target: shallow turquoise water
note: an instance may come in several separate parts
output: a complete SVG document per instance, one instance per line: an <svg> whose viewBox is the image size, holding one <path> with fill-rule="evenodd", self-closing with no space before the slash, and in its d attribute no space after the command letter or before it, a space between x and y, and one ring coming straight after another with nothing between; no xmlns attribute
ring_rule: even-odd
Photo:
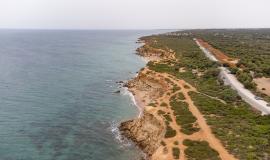
<svg viewBox="0 0 270 160"><path fill-rule="evenodd" d="M138 111L131 101L128 95L112 93L120 89L115 81L130 79L146 63L133 53L138 46L135 42L140 36L156 33L161 31L84 31L6 30L0 30L0 136L0 160L124 160L136 160L140 153L136 147L125 142L121 142L116 138L117 132L112 130L117 123L136 116Z"/></svg>

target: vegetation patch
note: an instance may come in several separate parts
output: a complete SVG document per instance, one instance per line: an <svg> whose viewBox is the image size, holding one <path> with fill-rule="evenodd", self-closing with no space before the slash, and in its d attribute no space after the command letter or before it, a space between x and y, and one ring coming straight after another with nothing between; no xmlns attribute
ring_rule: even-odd
<svg viewBox="0 0 270 160"><path fill-rule="evenodd" d="M258 157L264 157L263 155L270 153L269 149L270 135L270 116L262 116L251 111L249 106L243 102L239 102L236 107L233 103L224 104L219 101L197 93L191 92L190 94L195 104L199 109L205 116L214 133L233 154L238 156L240 160L241 159L250 159L254 160L261 159Z"/></svg>
<svg viewBox="0 0 270 160"><path fill-rule="evenodd" d="M185 139L183 143L187 147L184 152L188 160L220 160L220 158L218 152L210 147L208 143L209 142L203 141L194 141Z"/></svg>
<svg viewBox="0 0 270 160"><path fill-rule="evenodd" d="M156 103L149 103L148 106L157 107Z"/></svg>
<svg viewBox="0 0 270 160"><path fill-rule="evenodd" d="M166 121L171 122L172 122L172 119L170 115L168 114L164 114L166 115L163 115Z"/></svg>
<svg viewBox="0 0 270 160"><path fill-rule="evenodd" d="M177 147L173 147L172 150L173 155L174 159L179 159L180 157L180 149Z"/></svg>
<svg viewBox="0 0 270 160"><path fill-rule="evenodd" d="M162 115L166 114L166 112L161 110L158 110L158 115Z"/></svg>
<svg viewBox="0 0 270 160"><path fill-rule="evenodd" d="M160 142L162 146L166 146L166 143L163 141Z"/></svg>
<svg viewBox="0 0 270 160"><path fill-rule="evenodd" d="M176 129L175 131L172 127L171 128L168 124L166 128L165 138L171 138L176 136Z"/></svg>
<svg viewBox="0 0 270 160"><path fill-rule="evenodd" d="M177 99L181 100L185 100L185 98L182 92L179 92L177 95Z"/></svg>
<svg viewBox="0 0 270 160"><path fill-rule="evenodd" d="M169 106L168 105L167 103L163 102L160 104L160 106L165 107Z"/></svg>
<svg viewBox="0 0 270 160"><path fill-rule="evenodd" d="M177 102L174 98L170 103L171 106L173 111L176 118L176 122L181 128L181 132L182 132L189 135L194 133L195 132L199 131L199 128L193 127L193 125L196 121L197 120L189 110L188 105L186 102L178 101Z"/></svg>
<svg viewBox="0 0 270 160"><path fill-rule="evenodd" d="M172 91L174 93L180 90L181 88L176 85L174 85Z"/></svg>

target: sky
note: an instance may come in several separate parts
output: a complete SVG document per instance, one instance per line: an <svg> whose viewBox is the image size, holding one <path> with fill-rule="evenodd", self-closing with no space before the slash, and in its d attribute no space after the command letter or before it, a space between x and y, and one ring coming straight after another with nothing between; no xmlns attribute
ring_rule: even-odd
<svg viewBox="0 0 270 160"><path fill-rule="evenodd" d="M183 29L206 28L270 28L270 0L0 0L0 28L15 28L50 29Z"/></svg>

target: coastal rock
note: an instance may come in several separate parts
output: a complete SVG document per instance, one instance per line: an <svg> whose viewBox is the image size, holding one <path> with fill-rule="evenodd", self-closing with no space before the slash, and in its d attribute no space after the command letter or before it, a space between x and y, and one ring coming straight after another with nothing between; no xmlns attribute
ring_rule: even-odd
<svg viewBox="0 0 270 160"><path fill-rule="evenodd" d="M155 57L159 59L167 58L169 57L171 53L168 51L163 50L161 49L157 49L149 46L149 45L146 44L136 50L137 51L136 54L138 55L146 58L147 57Z"/></svg>
<svg viewBox="0 0 270 160"><path fill-rule="evenodd" d="M116 83L120 84L124 83L124 81L117 81Z"/></svg>
<svg viewBox="0 0 270 160"><path fill-rule="evenodd" d="M141 117L137 119L131 120L121 123L119 128L122 134L136 143L149 157L155 152L160 145L161 140L164 136L164 127L160 121L153 115L145 111L142 117Z"/></svg>
<svg viewBox="0 0 270 160"><path fill-rule="evenodd" d="M120 90L118 90L113 93L120 93Z"/></svg>

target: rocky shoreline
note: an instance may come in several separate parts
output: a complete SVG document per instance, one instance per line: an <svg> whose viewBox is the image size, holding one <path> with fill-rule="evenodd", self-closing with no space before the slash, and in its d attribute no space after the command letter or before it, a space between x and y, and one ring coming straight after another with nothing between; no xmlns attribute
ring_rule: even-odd
<svg viewBox="0 0 270 160"><path fill-rule="evenodd" d="M161 141L165 134L165 125L162 119L156 116L149 108L148 104L152 103L156 99L161 97L163 95L159 92L164 92L164 88L166 88L166 85L159 82L154 79L153 75L148 74L145 67L138 72L138 76L124 84L124 87L127 87L130 92L134 95L137 105L142 108L143 112L142 116L132 120L125 121L120 124L119 129L122 135L131 140L146 154L149 160L155 152L161 145ZM148 45L144 44L143 46L137 49L137 54L149 60L154 61L161 59L165 55L165 51L161 50L156 50L150 49Z"/></svg>
<svg viewBox="0 0 270 160"><path fill-rule="evenodd" d="M148 157L151 157L158 148L160 144L160 140L164 135L164 128L162 124L154 115L150 113L144 112L142 116L143 117L141 117L137 119L131 120L121 123L119 129L120 127L121 134L130 139L134 142L146 153Z"/></svg>

